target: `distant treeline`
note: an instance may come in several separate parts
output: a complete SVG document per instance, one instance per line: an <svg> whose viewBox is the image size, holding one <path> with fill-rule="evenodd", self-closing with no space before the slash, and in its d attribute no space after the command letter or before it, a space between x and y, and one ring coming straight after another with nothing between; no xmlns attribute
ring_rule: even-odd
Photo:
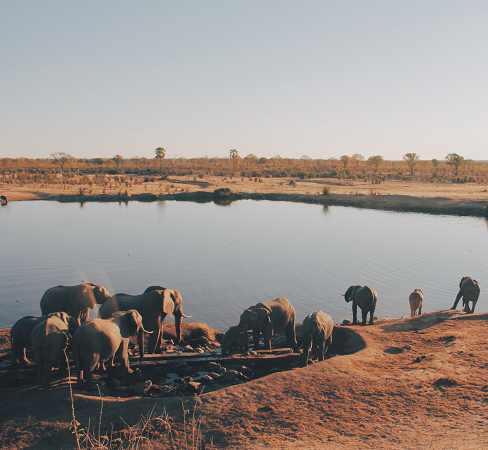
<svg viewBox="0 0 488 450"><path fill-rule="evenodd" d="M272 177L315 178L331 178L370 181L380 183L387 180L414 180L437 182L471 182L486 183L488 179L488 162L465 159L457 154L449 154L442 160L421 160L416 153L406 153L401 161L388 161L377 155L366 160L361 154L344 155L339 158L321 159L312 159L305 155L298 159L276 156L271 158L259 157L252 154L240 158L236 149L230 151L230 156L226 158L210 157L164 159L165 151L161 147L157 149L155 158L134 157L126 158L116 154L113 158L76 158L64 153L53 153L50 158L31 159L27 158L0 158L0 169L5 183L13 183L15 179L21 181L48 182L60 176L67 178L92 174L149 176L150 178L173 175L182 176L189 175L201 178L208 176L236 176L254 178Z"/></svg>

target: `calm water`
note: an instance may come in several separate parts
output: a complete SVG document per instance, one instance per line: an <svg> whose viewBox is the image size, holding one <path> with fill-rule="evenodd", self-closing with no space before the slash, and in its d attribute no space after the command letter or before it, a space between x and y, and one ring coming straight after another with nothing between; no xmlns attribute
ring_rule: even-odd
<svg viewBox="0 0 488 450"><path fill-rule="evenodd" d="M156 284L177 289L182 293L185 313L193 316L192 321L204 322L222 331L238 322L240 313L250 305L282 296L290 300L295 307L299 323L309 313L322 309L337 322L352 317L351 308L341 296L351 284L366 284L377 289L379 298L376 314L379 318L409 316L408 295L415 287L424 290L424 312L450 308L457 292L460 278L467 275L479 280L482 288L477 310L487 311L484 289L488 284L488 228L485 219L388 212L339 207L324 208L316 205L248 200L235 202L229 206L180 202L137 203L121 204L111 203L62 204L48 201L12 202L0 209L0 302L2 309L0 328L9 327L24 315L40 315L39 300L47 288L61 284L72 285L87 281L103 285L112 293L140 294L148 286Z"/></svg>

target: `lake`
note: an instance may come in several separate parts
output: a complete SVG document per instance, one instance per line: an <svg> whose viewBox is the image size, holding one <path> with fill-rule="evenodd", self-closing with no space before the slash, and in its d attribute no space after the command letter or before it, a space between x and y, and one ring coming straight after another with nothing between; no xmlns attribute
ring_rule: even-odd
<svg viewBox="0 0 488 450"><path fill-rule="evenodd" d="M103 285L112 293L138 294L155 284L179 290L182 295L185 314L192 315L191 321L204 322L221 331L238 323L241 312L249 306L281 296L289 299L296 309L298 324L308 314L321 309L332 316L335 323L352 317L351 307L342 296L350 285L369 285L377 290L379 299L375 315L380 318L410 317L408 295L417 287L424 292L424 313L452 307L462 275L479 280L482 289L477 312L487 311L484 289L488 284L488 230L486 220L480 218L404 213L294 203L242 200L227 206L171 201L147 203L59 203L51 201L12 202L0 208L0 302L2 309L0 328L9 327L24 315L40 315L39 301L46 289L60 284L75 285L84 281Z"/></svg>

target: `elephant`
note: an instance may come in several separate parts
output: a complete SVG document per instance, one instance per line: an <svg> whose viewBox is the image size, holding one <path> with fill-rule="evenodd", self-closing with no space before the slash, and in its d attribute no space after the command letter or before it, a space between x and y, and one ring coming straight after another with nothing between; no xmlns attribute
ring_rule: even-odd
<svg viewBox="0 0 488 450"><path fill-rule="evenodd" d="M249 347L249 341L247 332L243 333L237 333L236 326L231 326L228 330L224 335L222 341L221 351L223 356L225 356L229 353L233 351L237 352L242 351L248 351Z"/></svg>
<svg viewBox="0 0 488 450"><path fill-rule="evenodd" d="M35 326L31 334L31 339L34 357L38 372L39 379L42 389L46 390L50 390L50 381L52 368L58 366L60 359L65 362L64 351L67 347L69 338L70 318L71 317L61 311L60 313L51 314ZM78 322L76 321L76 327Z"/></svg>
<svg viewBox="0 0 488 450"><path fill-rule="evenodd" d="M90 283L85 283L74 286L66 286L60 285L49 289L44 293L40 303L42 314L46 315L53 312L63 311L67 313L78 320L79 324L83 323L88 319L89 309L93 309L96 304L102 304L111 297L108 291L101 285L97 285Z"/></svg>
<svg viewBox="0 0 488 450"><path fill-rule="evenodd" d="M411 312L411 317L413 317L423 314L421 313L423 301L423 293L420 289L416 289L410 294L409 299L410 306Z"/></svg>
<svg viewBox="0 0 488 450"><path fill-rule="evenodd" d="M148 353L162 353L163 320L168 314L171 318L175 314L176 344L181 343L181 327L182 317L188 318L192 317L183 314L181 294L176 290L165 288L161 286L151 286L145 290L143 294L139 295L117 294L112 297L103 304L99 310L99 316L103 319L109 318L114 312L135 309L141 314L144 326L149 331L153 332L148 341Z"/></svg>
<svg viewBox="0 0 488 450"><path fill-rule="evenodd" d="M271 338L274 332L286 331L287 343L291 348L296 349L295 324L295 310L289 301L284 298L280 297L269 302L259 303L246 309L241 315L239 324L230 332L225 347L222 348L222 356L226 356L227 352L234 344L238 338L239 334L245 333L249 330L253 330L253 336L254 350L259 349L259 344L260 334L263 333L264 348L270 350L271 348Z"/></svg>
<svg viewBox="0 0 488 450"><path fill-rule="evenodd" d="M344 295L346 302L353 302L352 306L353 316L353 325L357 324L357 307L359 306L362 311L362 325L366 325L367 317L367 313L370 312L370 319L369 324L373 326L374 314L377 302L377 292L372 288L365 286L355 285L357 286L350 286Z"/></svg>
<svg viewBox="0 0 488 450"><path fill-rule="evenodd" d="M64 312L58 312L56 313L52 313L46 316L27 316L20 319L11 327L10 334L12 354L11 361L11 366L13 367L19 364L28 364L29 362L26 357L25 352L26 348L32 347L31 338L31 334L34 328L40 323L53 316L57 316L65 322L68 322L68 328L71 335L78 327L78 321Z"/></svg>
<svg viewBox="0 0 488 450"><path fill-rule="evenodd" d="M469 277L463 277L459 283L460 289L457 295L453 307L450 309L455 310L461 297L463 298L463 308L466 313L474 313L475 307L479 297L480 291L480 287L479 283L475 280ZM470 301L472 301L472 309L470 309L469 304Z"/></svg>
<svg viewBox="0 0 488 450"><path fill-rule="evenodd" d="M303 357L302 362L303 366L306 366L308 362L310 350L312 350L312 359L315 355L319 361L323 361L328 348L332 342L332 333L334 326L332 318L321 310L308 315L304 320L302 330L303 341L302 345L303 351Z"/></svg>
<svg viewBox="0 0 488 450"><path fill-rule="evenodd" d="M116 353L121 356L122 364L122 375L133 373L129 366L128 349L130 336L137 334L140 360L144 358L144 333L149 333L143 327L142 317L136 310L132 310L115 312L109 319L93 319L82 324L74 334L72 341L73 352L77 373L77 388L90 391L96 388L93 379L93 372L98 363L102 366L105 361L112 361Z"/></svg>

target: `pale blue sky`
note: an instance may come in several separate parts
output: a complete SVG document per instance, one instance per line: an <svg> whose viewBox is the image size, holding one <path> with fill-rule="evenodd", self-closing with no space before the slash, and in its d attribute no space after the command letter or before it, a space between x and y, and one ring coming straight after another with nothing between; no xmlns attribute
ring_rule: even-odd
<svg viewBox="0 0 488 450"><path fill-rule="evenodd" d="M400 159L405 152L416 152L423 159L442 159L451 151L472 159L488 159L488 1L484 0L377 0L297 1L279 0L77 1L0 0L0 157L49 157L50 153L63 151L77 157L142 156L152 158L156 147L164 146L167 157L229 156L229 149L237 148L239 155L326 158L359 153L367 157L378 154L387 159Z"/></svg>

